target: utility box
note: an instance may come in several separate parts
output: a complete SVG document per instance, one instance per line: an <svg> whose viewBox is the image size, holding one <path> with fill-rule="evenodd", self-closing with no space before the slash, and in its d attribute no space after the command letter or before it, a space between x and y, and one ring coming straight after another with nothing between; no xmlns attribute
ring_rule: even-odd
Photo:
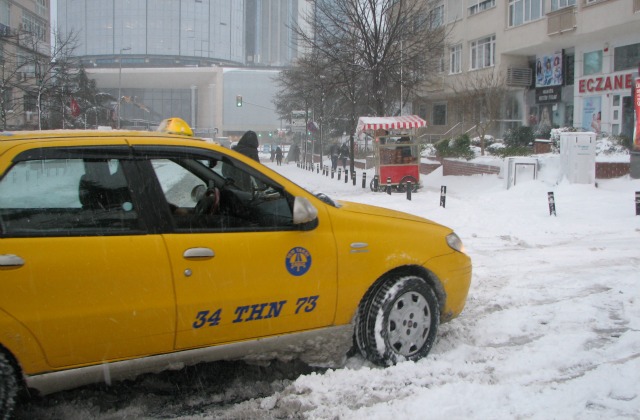
<svg viewBox="0 0 640 420"><path fill-rule="evenodd" d="M517 184L537 179L538 173L538 159L529 157L508 157L505 161L503 170L506 188L507 189Z"/></svg>
<svg viewBox="0 0 640 420"><path fill-rule="evenodd" d="M595 184L596 133L590 132L564 132L560 134L560 149L562 174L570 183L591 184Z"/></svg>

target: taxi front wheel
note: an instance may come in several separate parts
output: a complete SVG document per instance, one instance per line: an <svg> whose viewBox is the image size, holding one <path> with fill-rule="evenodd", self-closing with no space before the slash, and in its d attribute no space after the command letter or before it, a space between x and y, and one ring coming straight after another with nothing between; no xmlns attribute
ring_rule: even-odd
<svg viewBox="0 0 640 420"><path fill-rule="evenodd" d="M356 341L361 352L365 357L374 363L381 365L391 365L407 360L416 361L426 356L432 347L436 337L440 316L437 298L432 288L427 284L425 280L417 276L409 275L395 278L385 282L382 286L368 295L364 300L360 309L356 326Z"/></svg>
<svg viewBox="0 0 640 420"><path fill-rule="evenodd" d="M15 405L15 401L18 391L18 382L16 369L4 353L0 349L0 418L2 420L11 418L11 414Z"/></svg>

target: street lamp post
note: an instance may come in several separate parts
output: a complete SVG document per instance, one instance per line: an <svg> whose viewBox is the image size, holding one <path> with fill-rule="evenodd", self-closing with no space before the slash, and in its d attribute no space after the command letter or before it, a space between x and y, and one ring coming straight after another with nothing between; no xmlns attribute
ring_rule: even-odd
<svg viewBox="0 0 640 420"><path fill-rule="evenodd" d="M122 63L122 55L123 51L126 51L131 50L131 47L124 47L120 49L119 58L119 69L118 92L118 100L117 107L118 105L117 118L117 127L119 130L120 126L121 104L122 100L121 93L121 85Z"/></svg>

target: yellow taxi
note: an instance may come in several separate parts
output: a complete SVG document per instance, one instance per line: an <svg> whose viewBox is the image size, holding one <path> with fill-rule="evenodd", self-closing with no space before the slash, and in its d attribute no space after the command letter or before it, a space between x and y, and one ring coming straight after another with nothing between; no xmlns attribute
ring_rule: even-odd
<svg viewBox="0 0 640 420"><path fill-rule="evenodd" d="M171 130L180 120L161 125L164 132L102 131L0 132L0 413L10 413L16 393L25 386L44 394L101 381L107 382L199 362L227 359L258 360L298 358L312 365L339 367L354 344L364 357L380 366L425 357L433 345L439 324L459 315L464 306L471 280L471 262L455 233L449 228L410 214L314 195L261 164L224 147L191 137L189 129Z"/></svg>

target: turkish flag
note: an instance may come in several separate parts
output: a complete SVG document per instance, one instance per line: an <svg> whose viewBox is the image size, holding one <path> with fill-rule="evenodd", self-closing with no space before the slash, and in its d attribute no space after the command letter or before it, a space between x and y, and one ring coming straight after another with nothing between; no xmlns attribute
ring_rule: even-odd
<svg viewBox="0 0 640 420"><path fill-rule="evenodd" d="M70 106L71 110L71 114L74 118L79 116L81 112L81 110L76 100L72 97L71 100Z"/></svg>

